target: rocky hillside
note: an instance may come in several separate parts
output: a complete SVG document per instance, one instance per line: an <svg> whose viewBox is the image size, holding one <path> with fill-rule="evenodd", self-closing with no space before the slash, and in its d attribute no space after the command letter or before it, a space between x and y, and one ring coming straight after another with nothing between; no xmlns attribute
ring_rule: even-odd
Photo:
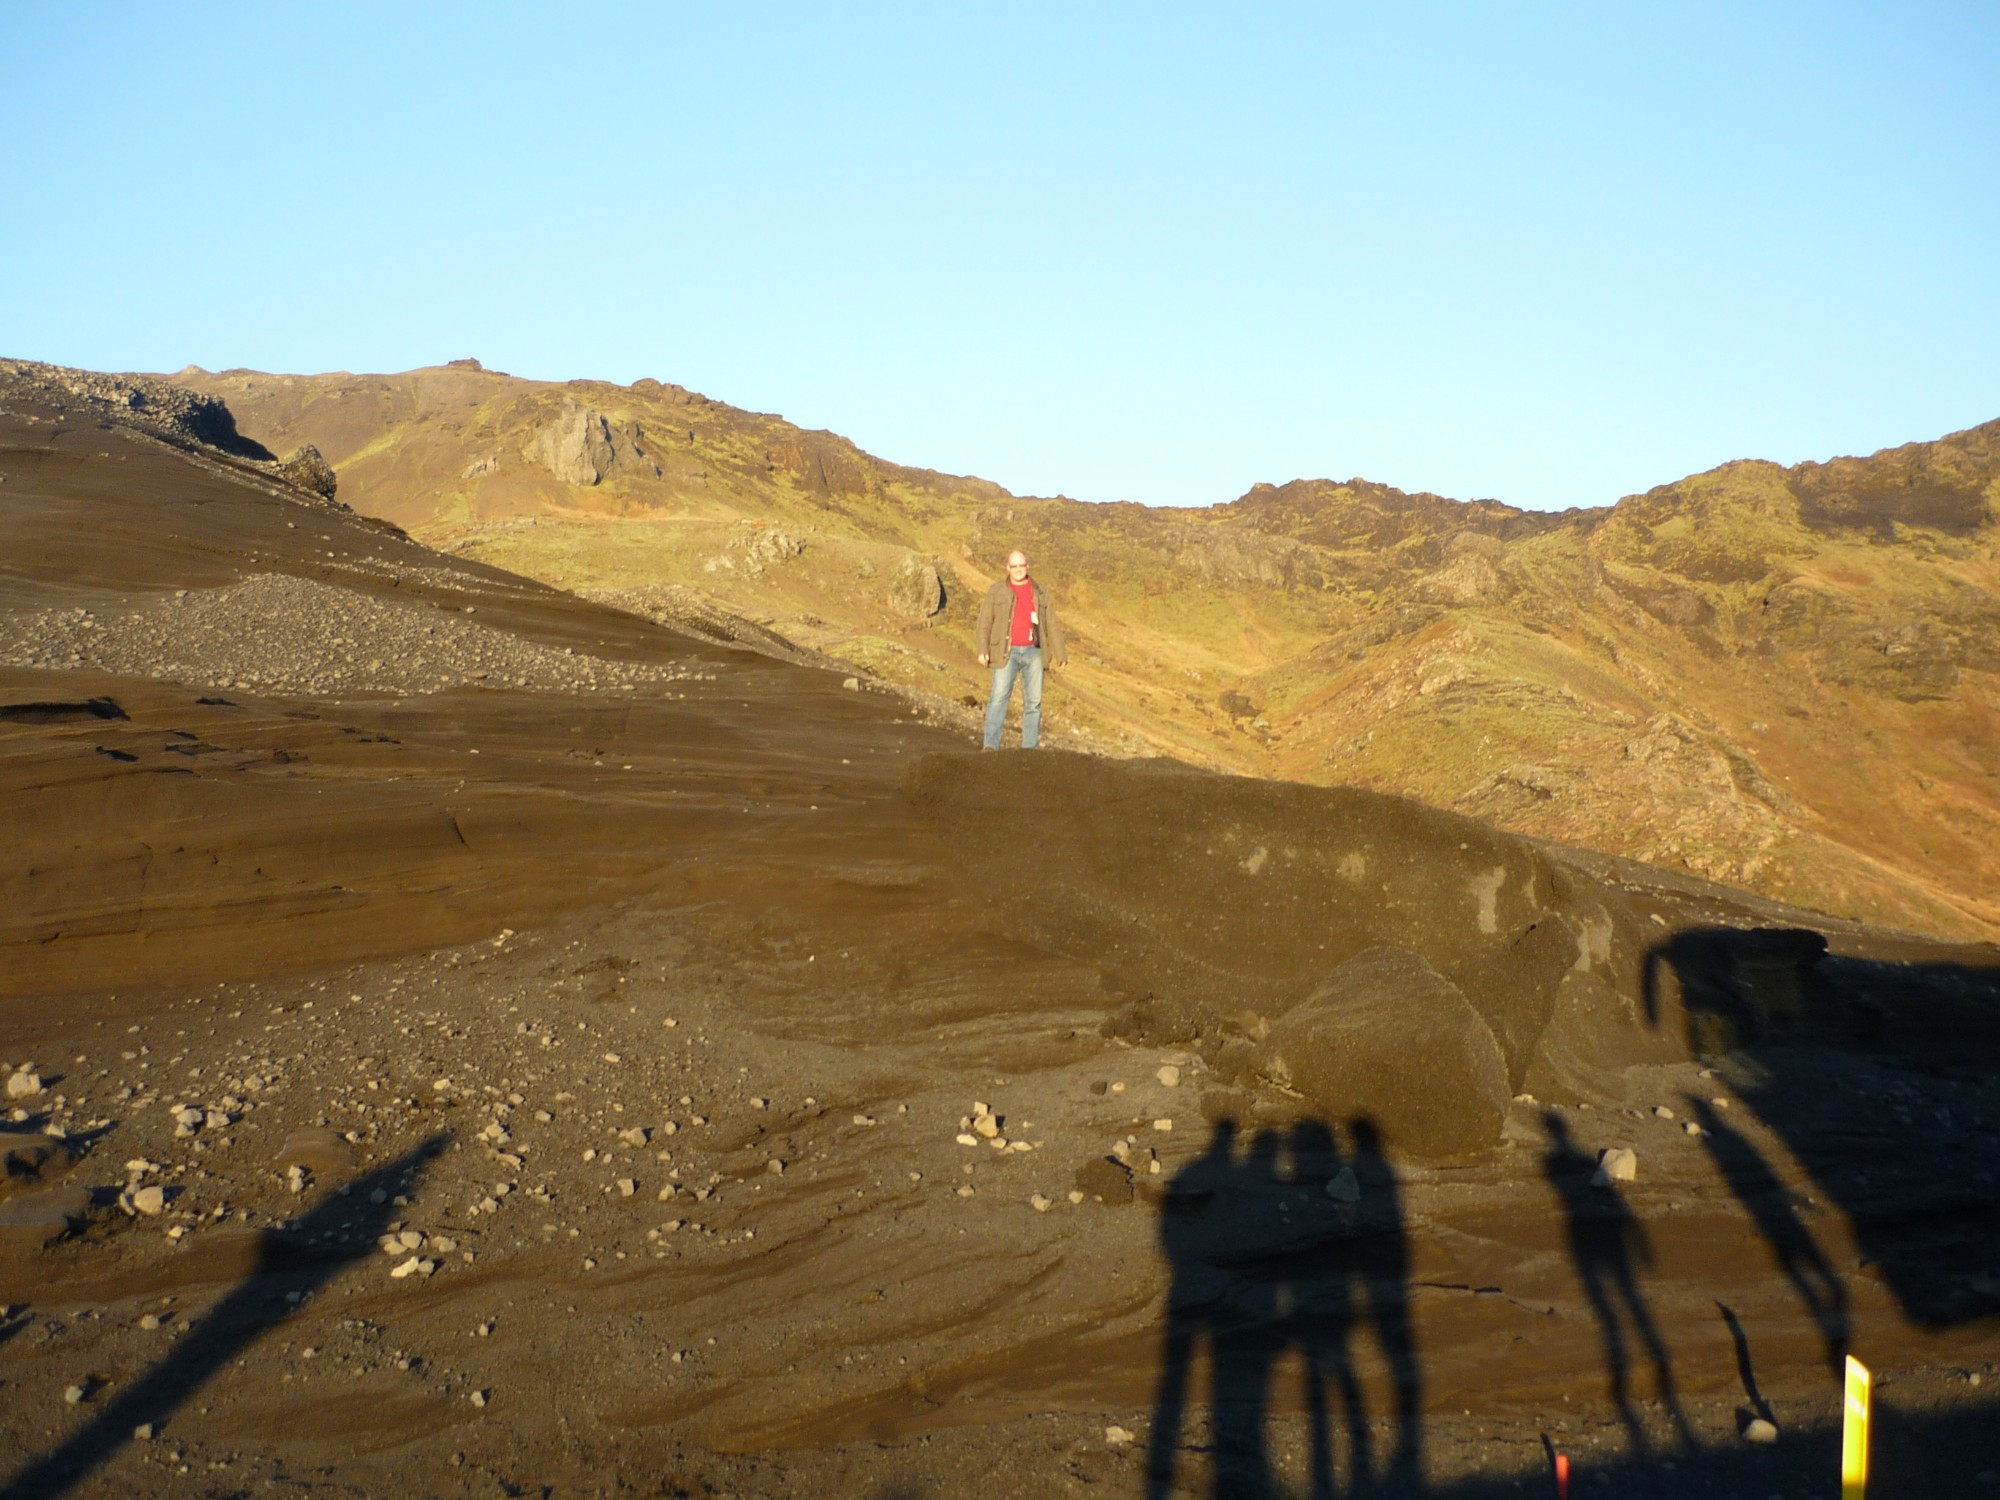
<svg viewBox="0 0 2000 1500"><path fill-rule="evenodd" d="M1600 508L1554 514L1404 492L1366 481L1293 481L1199 511L1017 497L988 482L888 464L839 439L662 383L526 382L462 362L391 376L179 372L173 383L226 404L244 435L275 454L311 445L337 470L341 500L430 542L566 587L667 610L716 607L905 686L976 703L982 688L970 649L971 612L1010 546L1028 547L1069 624L1075 661L1050 696L1057 738L1271 776L1403 792L1522 832L1578 842L1856 918L1968 938L2000 935L2000 423L1870 456L1794 467L1740 461Z"/></svg>

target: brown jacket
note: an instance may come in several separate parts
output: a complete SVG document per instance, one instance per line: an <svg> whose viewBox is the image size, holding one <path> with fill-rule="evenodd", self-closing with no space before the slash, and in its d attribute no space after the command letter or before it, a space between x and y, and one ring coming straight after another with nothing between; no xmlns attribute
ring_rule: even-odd
<svg viewBox="0 0 2000 1500"><path fill-rule="evenodd" d="M994 662L1003 659L1009 651L1013 604L1012 589L1003 577L990 587L982 600L974 635L976 649ZM1045 661L1065 663L1067 655L1064 633L1040 584L1030 579L1034 589L1035 605L1039 620Z"/></svg>

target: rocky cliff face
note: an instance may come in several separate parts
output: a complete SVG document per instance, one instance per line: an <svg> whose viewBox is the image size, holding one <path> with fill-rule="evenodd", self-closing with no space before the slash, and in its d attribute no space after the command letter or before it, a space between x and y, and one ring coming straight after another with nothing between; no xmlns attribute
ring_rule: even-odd
<svg viewBox="0 0 2000 1500"><path fill-rule="evenodd" d="M601 412L566 400L557 414L534 432L526 447L525 454L565 484L591 487L616 474L660 478L660 466L648 459L637 423L614 424Z"/></svg>

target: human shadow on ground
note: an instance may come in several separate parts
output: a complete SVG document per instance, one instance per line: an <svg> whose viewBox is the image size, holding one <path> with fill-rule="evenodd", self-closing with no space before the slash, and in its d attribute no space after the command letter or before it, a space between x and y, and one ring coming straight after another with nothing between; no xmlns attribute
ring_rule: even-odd
<svg viewBox="0 0 2000 1500"><path fill-rule="evenodd" d="M1702 1128L1702 1145L1767 1244L1779 1270L1793 1287L1823 1336L1829 1370L1841 1371L1849 1341L1847 1292L1816 1239L1801 1220L1782 1181L1750 1140L1723 1120L1721 1113L1706 1101L1690 1095L1684 1100L1694 1121Z"/></svg>
<svg viewBox="0 0 2000 1500"><path fill-rule="evenodd" d="M1651 1241L1613 1182L1598 1172L1598 1161L1576 1147L1560 1114L1550 1110L1541 1115L1551 1145L1543 1159L1544 1176L1561 1203L1571 1263L1599 1326L1609 1391L1635 1456L1649 1452L1648 1436L1632 1393L1632 1360L1626 1329L1643 1348L1659 1396L1682 1448L1691 1448L1695 1442L1676 1393L1670 1357L1639 1286L1639 1273L1652 1259Z"/></svg>
<svg viewBox="0 0 2000 1500"><path fill-rule="evenodd" d="M1699 1101L1693 1101L1712 1157L1821 1330L1836 1368L1847 1338L1846 1299L1836 1272L1805 1220L1828 1202L1846 1218L1862 1254L1857 1270L1888 1287L1903 1313L1919 1325L1941 1328L2000 1313L2000 1190L1991 1164L2000 1154L2000 1095L1990 1082L2000 1064L2000 962L1908 961L1830 953L1825 935L1809 929L1701 929L1678 933L1650 950L1644 965L1643 1002L1652 1025L1668 1025L1677 1000L1691 1052L1709 1061L1813 1184L1810 1198L1789 1192L1756 1143Z"/></svg>
<svg viewBox="0 0 2000 1500"><path fill-rule="evenodd" d="M1195 1364L1205 1346L1209 1359L1209 1453L1214 1495L1256 1500L1281 1494L1265 1436L1280 1362L1295 1354L1304 1370L1303 1406L1309 1431L1308 1490L1315 1499L1366 1490L1384 1482L1415 1483L1421 1460L1421 1376L1408 1301L1408 1248L1399 1192L1379 1134L1367 1119L1348 1123L1346 1153L1333 1127L1309 1120L1288 1131L1260 1130L1239 1155L1236 1123L1222 1121L1202 1154L1174 1177L1161 1199L1160 1239L1171 1270L1162 1371L1147 1455L1146 1495L1163 1498L1174 1490ZM1388 1411L1370 1414L1359 1362L1363 1340L1371 1341L1388 1372L1392 1392ZM1385 1453L1378 1452L1376 1428L1387 1423L1392 1434Z"/></svg>
<svg viewBox="0 0 2000 1500"><path fill-rule="evenodd" d="M248 1346L283 1323L311 1295L353 1263L378 1254L376 1241L390 1220L401 1212L393 1203L445 1147L448 1137L437 1133L397 1159L356 1178L295 1221L262 1234L257 1267L214 1308L194 1322L167 1357L103 1402L88 1421L53 1451L29 1462L0 1489L0 1500L49 1500L81 1483L131 1442L135 1427L149 1423L158 1428L212 1376Z"/></svg>

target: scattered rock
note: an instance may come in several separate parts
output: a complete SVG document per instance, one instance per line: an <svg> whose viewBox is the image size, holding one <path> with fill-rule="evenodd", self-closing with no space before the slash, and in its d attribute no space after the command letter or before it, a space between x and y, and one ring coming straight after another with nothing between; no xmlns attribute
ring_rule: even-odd
<svg viewBox="0 0 2000 1500"><path fill-rule="evenodd" d="M1029 1201L1034 1210L1038 1212L1047 1212L1052 1206L1052 1201L1039 1191L1030 1195Z"/></svg>
<svg viewBox="0 0 2000 1500"><path fill-rule="evenodd" d="M1121 1425L1114 1424L1105 1426L1104 1433L1106 1444L1115 1447L1127 1446L1136 1441L1136 1435Z"/></svg>
<svg viewBox="0 0 2000 1500"><path fill-rule="evenodd" d="M1592 1184L1607 1188L1611 1183L1636 1181L1637 1172L1637 1158L1634 1149L1626 1147L1611 1147L1601 1152L1598 1165L1592 1176Z"/></svg>
<svg viewBox="0 0 2000 1500"><path fill-rule="evenodd" d="M1167 1064L1160 1067L1157 1071L1156 1076L1160 1084L1169 1088L1178 1087L1181 1076L1179 1067L1172 1064Z"/></svg>
<svg viewBox="0 0 2000 1500"><path fill-rule="evenodd" d="M1676 1118L1675 1112L1668 1106L1655 1106L1652 1112L1655 1117L1664 1120L1670 1121Z"/></svg>
<svg viewBox="0 0 2000 1500"><path fill-rule="evenodd" d="M1361 1187L1352 1166L1342 1166L1336 1175L1327 1183L1326 1194L1335 1201L1348 1204L1357 1203L1361 1197Z"/></svg>
<svg viewBox="0 0 2000 1500"><path fill-rule="evenodd" d="M43 1089L43 1081L38 1073L26 1070L17 1070L8 1077L6 1088L7 1097L11 1099L22 1099L39 1095Z"/></svg>
<svg viewBox="0 0 2000 1500"><path fill-rule="evenodd" d="M150 1217L157 1216L165 1210L165 1192L158 1184L141 1187L128 1195L131 1206L136 1213Z"/></svg>
<svg viewBox="0 0 2000 1500"><path fill-rule="evenodd" d="M1762 1417L1751 1419L1744 1428L1742 1434L1745 1441L1754 1444L1765 1445L1774 1444L1778 1441L1779 1433L1774 1423Z"/></svg>

